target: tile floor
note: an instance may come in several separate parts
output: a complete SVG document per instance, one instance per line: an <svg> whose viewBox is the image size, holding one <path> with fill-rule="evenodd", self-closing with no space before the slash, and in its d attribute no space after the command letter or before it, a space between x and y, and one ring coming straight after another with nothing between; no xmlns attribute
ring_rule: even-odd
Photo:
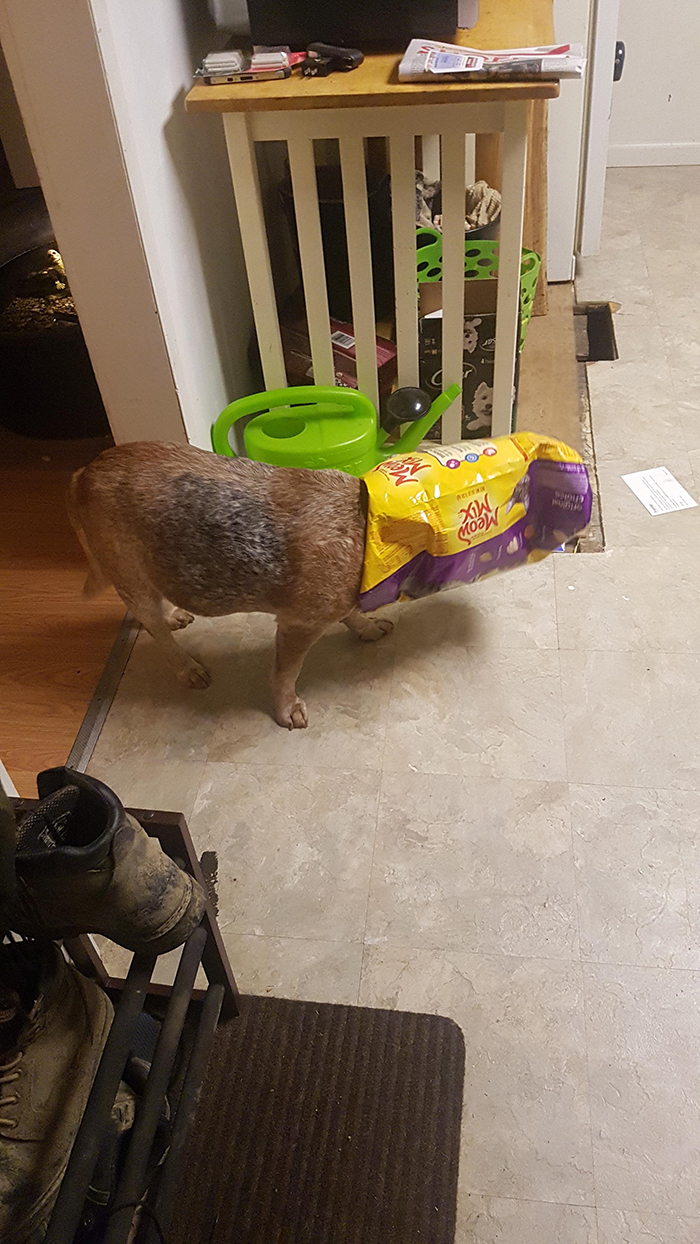
<svg viewBox="0 0 700 1244"><path fill-rule="evenodd" d="M603 250L580 273L579 296L615 300L620 360L589 367L606 541L605 554L553 557L539 566L395 611L396 631L379 647L356 645L341 627L323 638L307 661L300 683L312 716L308 732L283 733L270 721L266 673L271 654L272 622L259 616L196 623L181 640L204 657L216 677L211 691L195 697L179 688L144 638L139 640L90 766L129 802L185 810L198 847L219 853L221 918L231 958L243 990L445 1013L462 1024L467 1049L458 1244L697 1244L700 1233L700 509L651 518L619 477L625 471L665 464L700 497L700 167L610 171Z"/></svg>

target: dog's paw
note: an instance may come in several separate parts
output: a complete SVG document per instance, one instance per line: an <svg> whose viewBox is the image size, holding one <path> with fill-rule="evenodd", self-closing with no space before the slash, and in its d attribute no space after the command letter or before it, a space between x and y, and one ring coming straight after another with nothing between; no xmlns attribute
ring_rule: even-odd
<svg viewBox="0 0 700 1244"><path fill-rule="evenodd" d="M172 631L183 629L195 621L193 613L175 607L167 620L167 624Z"/></svg>
<svg viewBox="0 0 700 1244"><path fill-rule="evenodd" d="M276 719L278 724L290 730L297 729L305 729L308 725L308 715L305 702L297 697L287 705L276 710Z"/></svg>
<svg viewBox="0 0 700 1244"><path fill-rule="evenodd" d="M186 686L191 689L200 690L208 688L211 684L211 676L207 670L197 662L191 662L193 663L181 671L177 675L178 679Z"/></svg>
<svg viewBox="0 0 700 1244"><path fill-rule="evenodd" d="M366 620L361 630L357 631L358 637L364 642L375 642L390 634L394 627L393 621L385 618L374 618Z"/></svg>

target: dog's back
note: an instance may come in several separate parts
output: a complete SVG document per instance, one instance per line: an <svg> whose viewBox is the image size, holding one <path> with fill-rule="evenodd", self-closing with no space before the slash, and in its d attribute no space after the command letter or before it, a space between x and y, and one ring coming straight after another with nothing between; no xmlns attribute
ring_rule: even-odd
<svg viewBox="0 0 700 1244"><path fill-rule="evenodd" d="M300 618L343 617L356 603L361 577L366 518L365 492L360 481L339 472L282 469L238 458L228 459L195 448L159 443L137 442L107 450L72 479L68 510L91 563L86 589L91 595L108 581L129 600L133 584L146 578L154 590L174 605L202 616L245 611L259 611Z"/></svg>

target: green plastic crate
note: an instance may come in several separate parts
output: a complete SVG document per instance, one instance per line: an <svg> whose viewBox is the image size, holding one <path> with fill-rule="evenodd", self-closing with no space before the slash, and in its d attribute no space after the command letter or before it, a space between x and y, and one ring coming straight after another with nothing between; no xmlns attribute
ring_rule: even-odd
<svg viewBox="0 0 700 1244"><path fill-rule="evenodd" d="M442 280L442 233L434 228L422 226L417 229L417 278L419 283ZM499 247L498 240L465 240L465 279L491 278L497 275ZM522 255L520 288L521 318L519 349L523 349L528 325L531 317L537 282L541 266L541 257L533 251L523 248Z"/></svg>

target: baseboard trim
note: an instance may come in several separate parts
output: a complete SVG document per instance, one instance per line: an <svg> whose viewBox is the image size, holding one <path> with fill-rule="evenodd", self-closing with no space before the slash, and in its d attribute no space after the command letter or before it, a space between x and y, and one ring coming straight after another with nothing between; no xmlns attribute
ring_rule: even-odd
<svg viewBox="0 0 700 1244"><path fill-rule="evenodd" d="M690 165L700 164L700 142L687 142L685 143L651 144L611 144L608 149L607 167L628 167Z"/></svg>

